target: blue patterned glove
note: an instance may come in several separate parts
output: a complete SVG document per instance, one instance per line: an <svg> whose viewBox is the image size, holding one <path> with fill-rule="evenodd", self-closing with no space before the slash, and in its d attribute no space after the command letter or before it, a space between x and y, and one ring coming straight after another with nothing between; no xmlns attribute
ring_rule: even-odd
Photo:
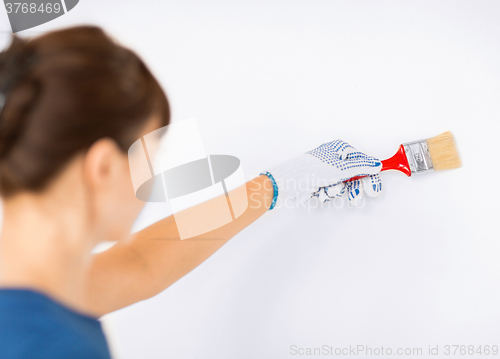
<svg viewBox="0 0 500 359"><path fill-rule="evenodd" d="M356 202L362 198L362 188L370 196L374 197L381 193L381 182L378 174L382 167L381 162L377 159L360 152L342 140L336 140L331 142L325 143L318 147L297 157L269 169L268 173L272 175L277 186L278 198L283 201L288 200L296 202L301 202L313 197L319 197L323 202L346 194L351 201ZM362 179L345 183L343 182L355 176L369 176Z"/></svg>
<svg viewBox="0 0 500 359"><path fill-rule="evenodd" d="M350 202L357 206L361 202L363 201L363 189L366 194L371 197L377 197L382 192L382 185L379 173L374 175L370 175L361 179L348 182L343 182L339 184L321 188L313 194L313 197L318 197L320 201L325 202L341 197L346 196Z"/></svg>

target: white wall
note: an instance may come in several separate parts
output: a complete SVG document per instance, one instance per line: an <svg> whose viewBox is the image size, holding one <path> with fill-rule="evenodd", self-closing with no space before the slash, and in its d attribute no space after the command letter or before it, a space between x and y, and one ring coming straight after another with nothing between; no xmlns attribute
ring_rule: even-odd
<svg viewBox="0 0 500 359"><path fill-rule="evenodd" d="M424 348L438 345L441 356L446 345L500 345L500 269L498 157L500 106L500 1L154 1L82 0L70 13L49 23L23 33L30 36L50 29L87 22L98 24L141 54L165 87L172 104L174 121L196 116L208 154L232 154L240 158L248 178L270 165L339 137L368 153L386 159L403 142L431 137L449 129L454 132L463 161L462 169L410 178L398 173L383 174L385 194L375 200L369 199L364 209L273 210L234 238L201 266L154 298L104 317L116 359L188 358L292 358L290 346L306 347L366 345L372 348ZM136 229L168 214L164 206L148 206L137 222ZM3 8L0 17L4 40L10 30Z"/></svg>

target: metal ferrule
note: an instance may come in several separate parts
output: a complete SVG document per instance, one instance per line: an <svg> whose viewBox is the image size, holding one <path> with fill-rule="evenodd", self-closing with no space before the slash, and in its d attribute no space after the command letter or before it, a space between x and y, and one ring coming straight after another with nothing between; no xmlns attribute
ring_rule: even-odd
<svg viewBox="0 0 500 359"><path fill-rule="evenodd" d="M426 140L421 140L403 144L412 175L415 174L429 172L434 170L431 158Z"/></svg>

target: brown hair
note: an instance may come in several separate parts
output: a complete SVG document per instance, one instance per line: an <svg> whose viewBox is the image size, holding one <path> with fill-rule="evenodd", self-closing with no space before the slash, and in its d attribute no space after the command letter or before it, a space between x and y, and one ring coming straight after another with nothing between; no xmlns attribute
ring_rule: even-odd
<svg viewBox="0 0 500 359"><path fill-rule="evenodd" d="M24 40L13 34L10 46L0 54L0 194L5 198L22 190L41 191L72 157L88 148L97 140L104 137L112 138L122 150L126 151L137 138L137 134L152 114L159 114L165 126L169 123L170 109L166 95L146 65L133 51L118 44L100 28L95 26L77 26L47 33L34 39Z"/></svg>

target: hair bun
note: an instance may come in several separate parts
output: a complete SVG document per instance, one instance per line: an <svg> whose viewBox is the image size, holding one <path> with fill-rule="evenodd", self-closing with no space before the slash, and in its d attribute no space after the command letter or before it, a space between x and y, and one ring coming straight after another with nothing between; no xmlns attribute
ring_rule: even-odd
<svg viewBox="0 0 500 359"><path fill-rule="evenodd" d="M14 34L13 34L10 46L0 53L0 93L2 93L5 97L9 91L28 69L31 64L34 60L34 49L27 41Z"/></svg>
<svg viewBox="0 0 500 359"><path fill-rule="evenodd" d="M35 60L35 51L28 41L24 40L13 33L11 43L9 47L0 53L0 158L4 158L22 130L24 121L33 101L37 93L38 85L35 81L23 84L23 79L29 72L30 66ZM9 112L9 94L13 92L19 85L22 95L17 98L15 102L22 102L12 106L15 110Z"/></svg>

